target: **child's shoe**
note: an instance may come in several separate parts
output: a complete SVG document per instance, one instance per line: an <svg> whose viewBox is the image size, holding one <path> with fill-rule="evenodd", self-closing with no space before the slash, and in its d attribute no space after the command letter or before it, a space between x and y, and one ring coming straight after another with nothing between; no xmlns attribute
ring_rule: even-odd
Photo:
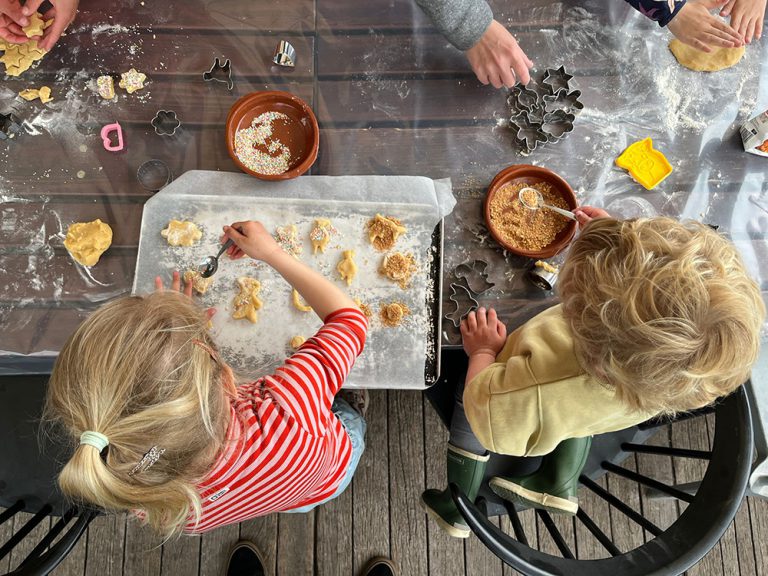
<svg viewBox="0 0 768 576"><path fill-rule="evenodd" d="M554 451L543 457L541 465L537 471L525 476L508 478L494 477L489 482L492 491L506 500L549 511L549 512L575 515L578 510L578 479L586 463L592 441L591 437L567 439L559 444Z"/></svg>
<svg viewBox="0 0 768 576"><path fill-rule="evenodd" d="M448 444L447 455L447 474L448 482L457 484L470 500L474 501L479 491L490 455L477 455ZM469 537L470 531L463 518L455 505L449 487L441 491L434 489L427 490L422 494L420 503L425 510L438 524L445 531L451 536L459 538Z"/></svg>
<svg viewBox="0 0 768 576"><path fill-rule="evenodd" d="M338 396L344 400L365 419L369 405L370 397L367 389L347 389L343 388L338 392Z"/></svg>

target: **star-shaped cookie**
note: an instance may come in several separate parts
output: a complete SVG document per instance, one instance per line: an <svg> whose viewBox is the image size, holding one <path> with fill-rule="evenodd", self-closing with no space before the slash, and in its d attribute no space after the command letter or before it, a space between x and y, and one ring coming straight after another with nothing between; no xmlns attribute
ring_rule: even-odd
<svg viewBox="0 0 768 576"><path fill-rule="evenodd" d="M39 13L35 13L29 17L30 23L22 29L28 38L30 38L38 36L42 36L44 30L47 26L45 20L44 22Z"/></svg>
<svg viewBox="0 0 768 576"><path fill-rule="evenodd" d="M139 72L132 67L127 73L121 73L121 79L119 83L119 87L125 89L130 94L144 88L144 83L147 77L146 74Z"/></svg>

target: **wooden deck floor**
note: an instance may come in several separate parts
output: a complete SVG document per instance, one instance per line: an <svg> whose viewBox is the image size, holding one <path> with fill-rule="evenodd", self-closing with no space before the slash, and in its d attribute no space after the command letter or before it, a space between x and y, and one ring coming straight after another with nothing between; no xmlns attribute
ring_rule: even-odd
<svg viewBox="0 0 768 576"><path fill-rule="evenodd" d="M366 452L350 489L335 501L307 515L274 515L223 528L201 537L184 537L164 545L147 530L124 516L101 517L95 520L67 560L54 573L60 576L215 576L223 573L229 548L240 538L254 540L265 555L272 574L283 576L356 576L370 556L390 555L400 567L402 576L489 576L517 574L489 553L474 536L464 541L448 538L427 519L417 502L425 487L445 486L445 431L434 411L417 391L379 391L372 394ZM768 573L768 502L747 498L721 541L689 574L705 576L762 576ZM649 536L614 510L582 490L582 505L603 529L610 532L619 549L629 549ZM638 490L637 485L614 476L601 482L662 528L679 515L678 503L668 500L651 500ZM704 464L693 460L672 462L668 457L639 455L624 464L669 482L684 482L700 477ZM700 418L662 429L651 442L707 449L711 424ZM556 522L578 557L591 558L606 555L588 532L568 518ZM556 554L554 544L530 511L521 514L528 538L545 550ZM31 544L23 550L15 550L10 560L13 566L30 550ZM8 558L0 563L0 574L8 568Z"/></svg>

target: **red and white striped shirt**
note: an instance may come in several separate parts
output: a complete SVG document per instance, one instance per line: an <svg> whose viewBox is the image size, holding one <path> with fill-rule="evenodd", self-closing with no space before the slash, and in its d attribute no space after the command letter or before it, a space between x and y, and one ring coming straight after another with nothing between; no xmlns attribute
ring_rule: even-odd
<svg viewBox="0 0 768 576"><path fill-rule="evenodd" d="M367 319L358 309L342 309L329 315L316 335L305 342L274 374L238 388L238 397L233 402L226 444L213 469L197 487L202 501L202 515L197 526L192 520L184 530L189 533L199 533L254 517L308 505L330 497L344 478L351 456L351 442L342 424L332 412L331 405L358 355L362 352L367 332Z"/></svg>

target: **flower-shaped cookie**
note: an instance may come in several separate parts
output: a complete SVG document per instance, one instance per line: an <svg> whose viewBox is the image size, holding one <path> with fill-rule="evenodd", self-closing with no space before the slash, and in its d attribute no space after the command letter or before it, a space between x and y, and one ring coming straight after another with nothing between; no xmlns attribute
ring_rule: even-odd
<svg viewBox="0 0 768 576"><path fill-rule="evenodd" d="M144 83L147 78L146 74L139 72L132 67L127 73L121 73L121 79L119 83L119 87L125 89L130 94L144 88Z"/></svg>

